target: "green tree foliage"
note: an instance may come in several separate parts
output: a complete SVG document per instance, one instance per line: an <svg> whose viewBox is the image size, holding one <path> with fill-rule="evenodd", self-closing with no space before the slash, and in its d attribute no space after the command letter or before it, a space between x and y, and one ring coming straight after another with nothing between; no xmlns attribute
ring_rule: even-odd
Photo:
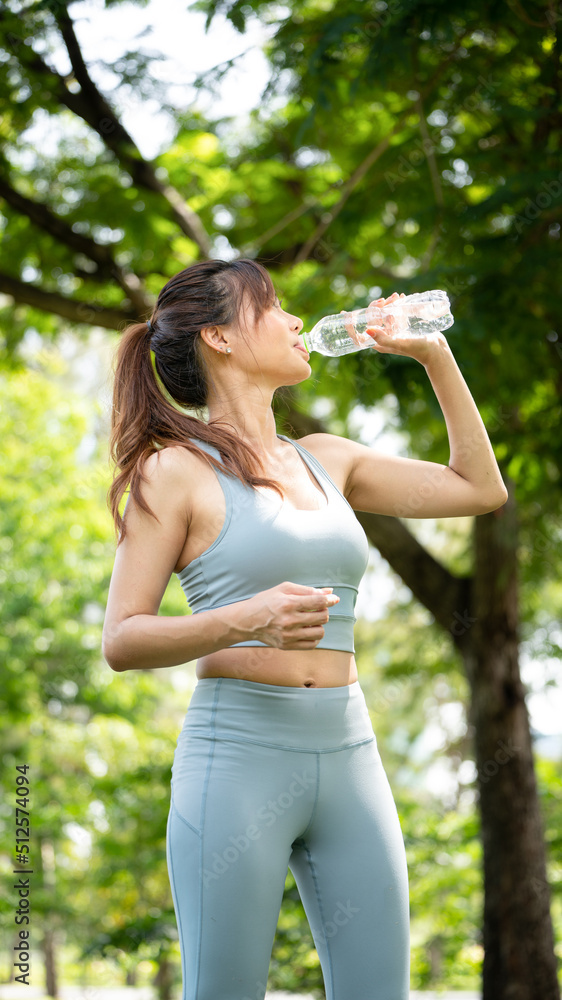
<svg viewBox="0 0 562 1000"><path fill-rule="evenodd" d="M154 296L168 276L197 258L246 254L267 263L290 309L301 312L307 326L323 314L367 302L369 296L437 287L449 290L456 322L447 336L477 401L516 502L519 537L509 541L518 558L521 622L518 634L528 655L551 658L560 654L560 439L562 351L557 330L562 186L560 167L560 12L547 0L526 5L395 2L310 2L279 5L249 0L198 0L212 28L216 12L225 13L240 32L253 16L275 26L268 48L272 77L267 94L243 131L235 132L228 121L208 122L193 108L172 107L151 72L141 44L110 67L118 85L111 94L102 87L104 64L85 66L66 2L54 0L21 8L10 0L0 13L0 87L8 99L0 164L3 239L0 251L0 290L7 296L0 314L5 363L19 366L18 344L31 327L52 338L70 322L84 332L91 324L118 330L129 318L147 315ZM49 525L9 545L17 524L31 530L29 503L41 516L48 498L68 496L75 474L55 449L67 425L59 414L37 470L45 489L32 497L32 474L14 488L14 467L8 459L5 570L30 575L7 603L7 688L17 723L10 747L25 747L28 706L44 705L57 726L76 710L139 719L138 691L151 700L150 678L107 684L92 642L97 612L109 572L110 546L97 513L84 525L80 508L69 526L61 511L52 517L58 540L51 558ZM388 619L392 628L409 618L421 631L410 649L400 644L400 627L384 652L389 683L407 683L410 693L390 701L401 720L402 744L388 737L387 756L391 771L416 733L414 697L425 685L448 685L448 699L468 700L449 637L469 661L479 643L470 598L484 567L475 565L473 536L468 522L429 536L415 520L417 497L405 496L395 514L409 518L412 534L393 518L369 529L377 545L392 537L404 577L414 591L433 554L446 568L437 600L424 599L430 613L397 606ZM356 415L394 399L397 417L414 455L447 462L447 445L442 417L421 368L412 360L360 352L341 361L314 356L312 379L278 401L279 418L294 427L355 434ZM475 932L466 930L478 903L468 903L464 918L451 912L465 903L443 889L450 935L435 921L420 925L415 966L419 984L440 982L475 959L461 949L480 946ZM130 93L159 96L175 124L174 140L153 162L144 158L119 116ZM404 806L404 813L436 846L463 829L470 845L473 817L436 816L433 826ZM549 842L555 847L555 780L547 768L539 770ZM104 780L116 814L135 829L144 807L112 795L116 775L109 769ZM133 901L140 921L151 908L167 919L159 886ZM282 934L291 934L291 883ZM380 635L366 632L365 649L380 648ZM442 629L441 638L427 642L433 617ZM423 845L412 842L412 858L423 867ZM48 131L52 139L45 153L36 139ZM127 925L116 920L112 948ZM40 580L37 546L46 548ZM12 405L10 424L18 427L17 406ZM307 944L298 960L307 967ZM456 869L442 864L452 881Z"/></svg>
<svg viewBox="0 0 562 1000"><path fill-rule="evenodd" d="M172 695L163 698L157 678L150 673L120 683L100 657L101 624L114 551L114 537L104 502L108 463L90 450L97 406L62 389L61 358L45 355L50 377L33 370L1 376L0 433L4 442L0 459L1 635L0 685L3 705L0 721L2 756L2 841L13 865L16 859L14 824L16 765L29 764L30 861L33 905L32 944L38 949L48 931L54 931L60 944L66 940L90 949L102 935L105 952L112 942L123 961L131 953L123 944L128 934L144 955L157 959L170 952L177 936L165 862L165 826L175 734L169 723ZM161 612L178 613L185 610L179 587L170 587ZM13 909L8 905L2 918L4 931L13 933Z"/></svg>
<svg viewBox="0 0 562 1000"><path fill-rule="evenodd" d="M113 537L103 502L107 464L84 450L97 407L61 389L60 361L47 354L50 380L34 370L3 377L1 430L4 443L2 478L2 634L13 641L4 645L0 681L7 705L3 717L3 842L8 844L13 811L12 779L17 761L29 761L32 775L32 859L43 845L47 874L37 882L35 944L46 925L56 928L59 943L79 948L85 959L98 955L113 958L125 974L143 959L172 960L178 987L179 957L165 862L165 830L173 749L190 692L179 698L167 671L115 676L99 658L100 616L113 555ZM479 844L473 783L459 782L457 794L445 798L427 788L428 766L444 758L455 776L472 754L466 726L454 729L428 760L415 752L440 708L466 702L466 683L448 643L426 612L398 595L383 620L358 626L357 641L359 667L383 759L396 796L408 852L411 886L412 932L412 987L437 986L475 988L481 958ZM289 872L272 958L269 988L315 991L322 996L322 972L294 881ZM539 770L551 852L553 889L561 886L557 863L560 821L558 769L545 760ZM179 588L170 587L162 613L182 613L185 609ZM7 907L3 928L11 929L12 913Z"/></svg>
<svg viewBox="0 0 562 1000"><path fill-rule="evenodd" d="M559 434L562 358L557 324L562 196L559 156L559 13L547 2L536 3L531 13L514 4L506 18L503 6L392 3L385 7L357 2L300 4L289 15L270 4L200 1L212 27L217 10L226 13L241 31L248 17L258 16L277 25L269 49L276 107L264 103L241 134L234 135L227 122L206 123L195 109L171 108L140 45L111 68L120 85L108 96L94 82L106 68L102 59L89 73L77 54L77 43L64 2L30 5L23 19L6 4L0 22L4 45L0 84L9 99L0 171L4 234L0 256L0 282L17 304L3 307L6 347L13 347L31 323L45 334L59 329L56 312L86 326L96 322L112 328L148 310L152 297L171 273L207 252L174 214L174 191L213 236L211 254L255 254L271 266L286 302L311 324L322 314L365 302L370 294L443 286L450 292L456 321L448 337L479 405L505 473L513 480L526 555L522 569L532 577L557 568L560 462ZM355 402L371 408L392 392L417 456L447 461L445 429L434 397L414 360L360 353L341 361L314 356L314 377L299 389L300 406L308 412L320 406L333 431L349 432L348 416ZM146 94L149 88L176 122L175 141L152 163L144 159L118 119L129 93ZM47 124L59 141L42 155L34 138ZM73 66L71 73L54 75L54 64ZM415 517L415 497L400 506ZM210 88L213 75L206 74L200 86Z"/></svg>
<svg viewBox="0 0 562 1000"><path fill-rule="evenodd" d="M57 389L36 372L26 371L13 378L2 376L2 409L0 414L2 441L2 499L0 516L2 527L2 660L4 675L3 693L13 715L28 721L31 714L52 700L53 718L77 703L103 710L107 697L104 684L94 673L94 664L99 663L98 628L103 612L103 597L110 571L113 548L102 504L102 470L79 457L80 441L86 442L89 415L87 405L62 397ZM24 736L11 726L11 737L16 747Z"/></svg>
<svg viewBox="0 0 562 1000"><path fill-rule="evenodd" d="M261 199L256 247L289 274L290 299L317 315L365 301L372 287L409 291L429 287L446 287L453 302L455 325L447 336L481 406L507 474L515 480L519 500L540 499L542 511L558 503L561 452L555 430L559 415L562 355L557 332L562 178L560 171L560 17L548 3L537 3L531 16L515 5L506 19L505 5L393 3L383 6L351 2L299 4L280 25L269 47L275 77L288 100L273 116L267 108L257 113L254 139L243 149L236 168L260 165L260 186L274 169L274 199L268 198L271 219ZM355 399L369 407L389 389L395 393L418 450L444 455L443 423L415 361L358 354L347 358L343 386L338 359L321 359L308 398L323 393L342 420ZM232 218L228 239L236 247L248 243L246 214L227 202ZM238 19L253 8L261 17L269 5L201 3L208 13L227 8ZM289 216L317 192L321 195L296 221ZM268 237L270 225L282 218L285 211L286 226Z"/></svg>

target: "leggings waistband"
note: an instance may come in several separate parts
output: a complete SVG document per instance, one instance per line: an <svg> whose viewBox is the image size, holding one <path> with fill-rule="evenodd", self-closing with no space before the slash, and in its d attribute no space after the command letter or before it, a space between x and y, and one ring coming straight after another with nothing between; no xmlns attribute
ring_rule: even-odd
<svg viewBox="0 0 562 1000"><path fill-rule="evenodd" d="M373 729L363 691L358 681L346 686L312 688L275 685L234 678L199 678L190 701L180 739L190 736L254 743L287 749L310 751L332 751L374 739Z"/></svg>

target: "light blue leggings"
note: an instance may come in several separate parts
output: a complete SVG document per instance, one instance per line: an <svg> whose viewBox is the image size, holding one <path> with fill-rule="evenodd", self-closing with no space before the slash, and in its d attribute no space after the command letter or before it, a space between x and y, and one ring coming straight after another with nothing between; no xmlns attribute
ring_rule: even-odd
<svg viewBox="0 0 562 1000"><path fill-rule="evenodd" d="M172 796L167 833L167 860L182 953L183 1000L264 1000L270 960L288 867L293 873L312 932L322 968L327 1000L407 1000L409 993L409 910L405 850L397 813L360 684L325 688L285 687L232 678L207 678L198 680L179 736L172 771Z"/></svg>

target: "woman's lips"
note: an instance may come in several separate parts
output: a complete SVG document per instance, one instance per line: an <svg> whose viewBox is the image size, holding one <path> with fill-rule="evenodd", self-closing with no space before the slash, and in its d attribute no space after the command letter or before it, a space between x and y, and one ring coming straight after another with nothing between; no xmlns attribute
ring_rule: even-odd
<svg viewBox="0 0 562 1000"><path fill-rule="evenodd" d="M298 344L294 345L296 349L300 351L304 354L305 354L307 358L309 357L309 353L304 346L300 345L301 344Z"/></svg>

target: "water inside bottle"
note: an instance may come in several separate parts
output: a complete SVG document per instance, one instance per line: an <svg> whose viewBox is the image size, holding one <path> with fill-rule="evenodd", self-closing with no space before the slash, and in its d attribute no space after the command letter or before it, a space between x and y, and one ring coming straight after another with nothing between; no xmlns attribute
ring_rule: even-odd
<svg viewBox="0 0 562 1000"><path fill-rule="evenodd" d="M412 306L412 315L407 315L408 328L408 332L426 334L443 331L453 325L454 319L450 311L448 301L434 301L426 301L420 304Z"/></svg>
<svg viewBox="0 0 562 1000"><path fill-rule="evenodd" d="M369 325L366 320L353 322L344 315L338 315L325 324L323 331L322 344L324 353L339 356L358 351L373 344L373 338L366 332Z"/></svg>

